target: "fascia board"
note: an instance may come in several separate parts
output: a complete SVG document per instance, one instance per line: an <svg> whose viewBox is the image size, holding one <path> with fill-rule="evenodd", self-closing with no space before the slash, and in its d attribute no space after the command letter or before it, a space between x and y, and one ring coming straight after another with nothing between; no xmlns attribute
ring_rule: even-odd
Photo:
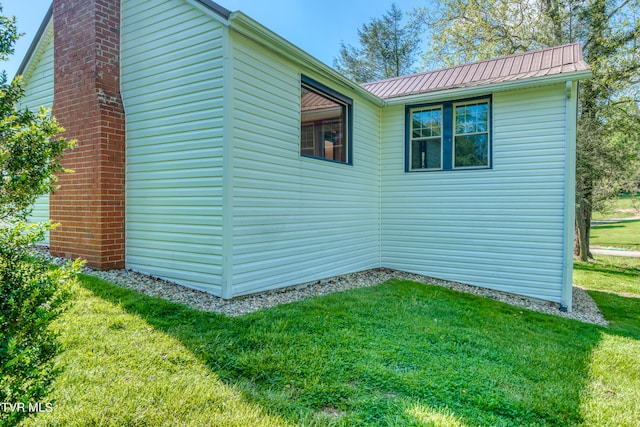
<svg viewBox="0 0 640 427"><path fill-rule="evenodd" d="M387 99L383 102L385 106L416 104L427 102L435 102L452 99L458 99L483 95L489 93L493 93L537 87L562 83L569 81L576 81L590 78L592 75L592 70L583 70L574 72L513 81L504 82L436 91Z"/></svg>
<svg viewBox="0 0 640 427"><path fill-rule="evenodd" d="M215 2L211 0L196 0L196 2L200 4L207 9L213 12L218 16L224 19L225 21L229 19L231 12L222 6Z"/></svg>
<svg viewBox="0 0 640 427"><path fill-rule="evenodd" d="M334 81L342 85L347 87L374 104L378 106L383 106L383 100L363 88L358 84L343 76L325 64L267 28L257 22L240 11L230 13L230 28L259 44L287 59L306 68L312 69L316 73L329 80Z"/></svg>
<svg viewBox="0 0 640 427"><path fill-rule="evenodd" d="M21 63L16 72L16 75L23 75L27 69L30 63L32 58L37 51L43 37L46 33L49 26L52 25L53 5L51 5L48 10L34 38Z"/></svg>

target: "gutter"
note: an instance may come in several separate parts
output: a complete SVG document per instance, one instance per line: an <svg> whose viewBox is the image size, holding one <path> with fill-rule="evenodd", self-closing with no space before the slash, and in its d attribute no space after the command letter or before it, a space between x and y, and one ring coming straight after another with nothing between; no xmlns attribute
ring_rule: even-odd
<svg viewBox="0 0 640 427"><path fill-rule="evenodd" d="M229 18L230 28L277 54L292 62L303 66L312 70L323 77L332 81L336 81L354 91L374 104L380 107L384 105L384 101L380 98L365 89L358 84L343 76L333 69L285 39L270 30L240 11L236 11L231 13Z"/></svg>
<svg viewBox="0 0 640 427"><path fill-rule="evenodd" d="M228 20L231 13L228 9L225 8L211 0L198 0L196 1L206 8L212 11L218 15L226 20Z"/></svg>
<svg viewBox="0 0 640 427"><path fill-rule="evenodd" d="M53 15L53 4L51 4L34 38L21 63L16 72L16 75L23 75L32 56L36 50L40 40L44 34ZM225 8L211 0L195 0L200 4L207 9L213 12L224 19L229 20L231 12Z"/></svg>
<svg viewBox="0 0 640 427"><path fill-rule="evenodd" d="M499 92L530 88L546 85L558 84L590 78L592 75L592 70L585 70L558 74L551 76L544 76L533 78L509 81L498 83L488 83L483 85L462 87L426 92L418 94L397 97L384 99L384 106L404 105L428 101L429 102L466 97L485 95L489 92Z"/></svg>

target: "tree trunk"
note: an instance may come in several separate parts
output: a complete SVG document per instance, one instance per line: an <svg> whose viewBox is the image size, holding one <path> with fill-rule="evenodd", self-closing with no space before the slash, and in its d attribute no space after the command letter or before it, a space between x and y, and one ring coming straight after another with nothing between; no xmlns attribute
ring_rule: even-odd
<svg viewBox="0 0 640 427"><path fill-rule="evenodd" d="M592 213L589 204L584 201L583 198L576 203L575 228L575 235L576 239L574 247L574 254L582 261L588 261L591 256L589 249L590 239L590 225Z"/></svg>

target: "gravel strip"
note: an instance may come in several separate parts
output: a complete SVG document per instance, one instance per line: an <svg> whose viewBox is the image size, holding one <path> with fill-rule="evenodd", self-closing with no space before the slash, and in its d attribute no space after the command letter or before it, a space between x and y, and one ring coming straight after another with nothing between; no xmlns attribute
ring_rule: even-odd
<svg viewBox="0 0 640 427"><path fill-rule="evenodd" d="M578 320L584 322L607 326L608 324L596 304L583 288L573 286L573 309L570 313L560 311L558 304L460 283L437 279L426 276L384 268L380 268L337 276L327 279L305 283L295 286L227 300L196 290L151 276L144 275L128 270L115 270L107 271L95 270L85 266L83 272L100 278L116 285L134 290L153 297L159 297L204 311L213 312L230 316L237 316L263 309L300 300L305 298L333 293L351 289L372 286L394 279L409 280L424 284L441 286L454 290L481 296L535 311ZM67 262L64 258L52 257L46 247L38 246L35 253L60 265Z"/></svg>

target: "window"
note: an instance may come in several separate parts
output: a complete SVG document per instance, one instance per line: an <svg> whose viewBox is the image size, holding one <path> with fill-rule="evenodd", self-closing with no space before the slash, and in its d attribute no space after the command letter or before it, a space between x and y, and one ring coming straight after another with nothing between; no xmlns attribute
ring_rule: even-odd
<svg viewBox="0 0 640 427"><path fill-rule="evenodd" d="M455 121L454 134L454 168L473 167L489 167L489 105L487 100L473 103L456 104L454 110Z"/></svg>
<svg viewBox="0 0 640 427"><path fill-rule="evenodd" d="M442 169L442 107L427 109L419 109L411 112L411 170L425 169Z"/></svg>
<svg viewBox="0 0 640 427"><path fill-rule="evenodd" d="M491 126L490 122L491 110L491 101L489 97L483 99L448 102L435 105L407 106L407 140L406 171L422 171L491 168Z"/></svg>
<svg viewBox="0 0 640 427"><path fill-rule="evenodd" d="M300 152L302 156L316 158L343 163L351 164L351 134L352 100L309 78L302 76L301 81L301 115Z"/></svg>

